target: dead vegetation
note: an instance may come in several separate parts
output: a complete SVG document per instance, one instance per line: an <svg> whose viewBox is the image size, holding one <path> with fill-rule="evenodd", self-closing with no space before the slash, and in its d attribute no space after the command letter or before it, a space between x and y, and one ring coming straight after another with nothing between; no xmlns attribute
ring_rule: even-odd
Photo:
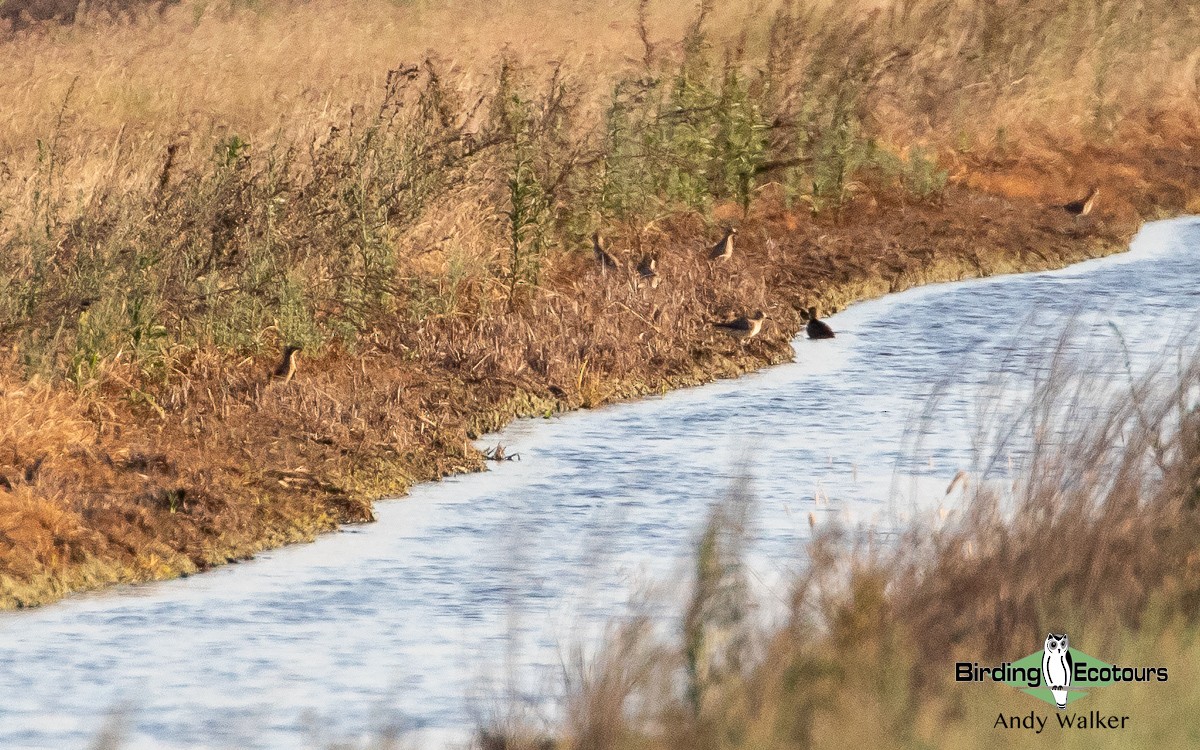
<svg viewBox="0 0 1200 750"><path fill-rule="evenodd" d="M1196 197L1194 20L1171 3L1149 4L1140 16L1118 3L1020 4L1019 25L984 3L926 1L878 7L788 5L748 15L738 5L581 7L494 8L452 3L434 10L369 3L170 8L112 25L96 19L16 31L0 43L0 93L10 104L0 120L0 335L4 406L21 426L5 431L1 590L7 606L40 603L76 587L189 572L369 516L372 498L482 463L467 440L519 414L541 414L687 385L785 359L804 308L837 306L927 281L1054 266L1121 248L1141 216L1184 209ZM765 331L743 347L716 334L708 323L765 310ZM1057 207L1094 182L1110 186L1094 214L1077 223ZM734 258L716 267L705 256L729 224L740 228ZM271 378L285 346L302 346L294 378ZM501 47L506 33L547 30L519 56ZM603 230L616 267L597 268L588 237ZM656 287L636 269L654 257ZM576 28L599 30L583 42Z"/></svg>
<svg viewBox="0 0 1200 750"><path fill-rule="evenodd" d="M750 593L743 566L744 518L753 499L742 486L716 507L696 547L692 593L676 634L666 637L636 617L613 628L610 640L594 658L570 665L564 715L554 734L559 748L825 748L864 743L877 747L1028 747L1026 733L995 730L996 715L1025 713L1037 703L1006 686L954 683L955 661L1000 664L1038 650L1047 632L1069 632L1072 644L1098 658L1122 665L1168 665L1169 681L1114 685L1089 691L1085 708L1132 717L1127 731L1098 733L1048 730L1063 747L1185 746L1198 698L1193 682L1200 584L1196 541L1200 522L1200 414L1196 400L1200 363L1192 351L1134 381L1090 374L1080 361L1055 357L1040 388L997 419L996 432L980 441L1000 454L980 456L980 467L1005 464L1000 455L1018 447L1022 456L1016 476L978 484L949 523L933 517L908 531L901 543L877 544L835 526L819 531L809 550L812 562L794 582L783 624L764 627L748 614L761 605ZM507 726L508 744L495 746L537 748L542 727Z"/></svg>

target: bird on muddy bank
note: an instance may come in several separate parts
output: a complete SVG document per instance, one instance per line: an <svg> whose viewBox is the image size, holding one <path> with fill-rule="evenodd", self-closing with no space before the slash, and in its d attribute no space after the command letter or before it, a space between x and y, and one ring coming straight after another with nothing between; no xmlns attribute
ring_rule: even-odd
<svg viewBox="0 0 1200 750"><path fill-rule="evenodd" d="M1061 205L1062 209L1077 219L1088 215L1093 209L1098 198L1099 190L1098 186L1092 186L1089 191L1086 197Z"/></svg>
<svg viewBox="0 0 1200 750"><path fill-rule="evenodd" d="M718 328L743 344L760 333L766 316L764 312L760 310L749 316L744 316L728 321L713 323L714 327Z"/></svg>
<svg viewBox="0 0 1200 750"><path fill-rule="evenodd" d="M294 377L297 367L297 355L303 348L297 345L289 345L284 348L281 361L276 367L272 373L272 377L281 381L285 384L289 382Z"/></svg>
<svg viewBox="0 0 1200 750"><path fill-rule="evenodd" d="M598 266L603 271L618 269L618 262L612 254L606 250L603 243L603 239L599 232L594 232L592 236L594 258Z"/></svg>
<svg viewBox="0 0 1200 750"><path fill-rule="evenodd" d="M834 338L835 334L831 327L826 323L818 319L816 307L809 307L807 311L802 311L801 318L807 320L805 331L810 339L827 339Z"/></svg>
<svg viewBox="0 0 1200 750"><path fill-rule="evenodd" d="M717 243L712 248L708 259L715 261L726 262L731 259L734 251L734 237L739 233L736 227L727 227L724 237Z"/></svg>
<svg viewBox="0 0 1200 750"><path fill-rule="evenodd" d="M656 289L661 281L660 277L657 271L657 261L652 255L646 255L637 266L638 279L636 284L640 287L647 286L652 289Z"/></svg>

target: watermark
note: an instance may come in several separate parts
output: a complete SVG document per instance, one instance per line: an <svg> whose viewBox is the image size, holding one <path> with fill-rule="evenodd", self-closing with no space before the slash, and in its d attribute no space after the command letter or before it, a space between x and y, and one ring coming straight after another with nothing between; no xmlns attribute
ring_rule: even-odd
<svg viewBox="0 0 1200 750"><path fill-rule="evenodd" d="M1130 717L1091 711L1084 713L1067 710L1070 705L1083 698L1093 689L1124 683L1167 682L1169 672L1165 666L1126 666L1110 664L1069 646L1068 634L1049 633L1042 649L1018 660L997 665L982 665L976 662L959 662L955 664L955 681L960 682L997 682L1011 686L1056 708L1053 722L1045 715L1032 710L1027 714L998 713L994 729L1025 729L1040 734L1048 727L1060 729L1096 729L1119 730L1128 728Z"/></svg>

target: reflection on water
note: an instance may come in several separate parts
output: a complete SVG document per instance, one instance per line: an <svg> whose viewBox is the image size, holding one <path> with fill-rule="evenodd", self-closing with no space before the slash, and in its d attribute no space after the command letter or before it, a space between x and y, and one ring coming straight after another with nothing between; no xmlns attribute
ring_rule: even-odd
<svg viewBox="0 0 1200 750"><path fill-rule="evenodd" d="M520 422L486 441L518 449L523 460L495 465L493 471L417 488L409 499L378 506L379 523L189 579L99 592L37 611L0 615L0 747L83 748L98 734L113 706L125 706L128 747L294 747L333 738L350 740L397 729L434 731L468 729L508 667L521 677L520 689L553 691L568 644L587 638L624 609L632 593L657 580L678 596L686 555L707 507L749 463L758 502L753 577L768 591L787 571L802 565L810 511L821 524L834 517L887 531L938 503L950 476L972 465L971 438L980 428L980 396L1001 381L1026 389L1043 366L1045 348L1072 319L1077 330L1070 346L1112 354L1096 361L1124 372L1118 330L1136 370L1183 340L1200 308L1200 283L1193 246L1200 238L1200 224L1182 220L1147 226L1130 254L1052 273L931 287L856 306L829 320L840 333L835 341L796 341L797 362L733 381L561 418Z"/></svg>

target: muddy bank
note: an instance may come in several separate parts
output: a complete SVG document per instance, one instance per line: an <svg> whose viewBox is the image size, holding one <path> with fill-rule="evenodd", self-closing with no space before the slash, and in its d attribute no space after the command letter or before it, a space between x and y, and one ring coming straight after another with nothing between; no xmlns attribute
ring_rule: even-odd
<svg viewBox="0 0 1200 750"><path fill-rule="evenodd" d="M141 403L107 394L74 397L35 383L5 392L5 409L28 443L7 467L4 480L14 500L0 521L0 605L10 608L43 604L78 590L189 574L335 529L341 523L368 521L374 499L404 494L409 486L485 465L469 441L518 417L589 407L736 375L791 358L790 341L803 326L798 311L814 304L825 311L920 284L1053 268L1124 249L1136 226L1103 213L1080 222L1039 202L1014 200L965 188L949 188L937 204L880 195L863 195L840 213L816 216L765 196L742 222L735 254L729 264L711 264L706 251L718 230L695 217L678 217L638 236L616 236L611 246L623 268L602 273L585 252L567 255L552 271L550 283L524 309L471 319L449 317L402 325L394 336L359 352L329 350L319 359L301 356L296 376L287 384L268 377L274 363L263 358L236 362L215 353L195 352L178 381ZM762 335L743 347L712 328L712 321L758 309L769 319ZM638 288L631 266L646 253L657 255L662 282L657 289Z"/></svg>
<svg viewBox="0 0 1200 750"><path fill-rule="evenodd" d="M469 440L518 416L589 406L708 381L788 359L801 308L832 308L920 283L1056 267L1123 248L1141 220L1199 206L1192 19L1167 2L1148 12L1102 14L1042 1L1013 18L935 2L798 8L789 3L676 6L626 2L581 17L575 2L481 11L453 4L413 21L407 8L363 8L360 19L310 5L164 12L159 20L18 31L0 50L16 70L13 116L0 133L0 607L34 606L79 589L188 574L371 517L371 501L483 463ZM764 333L742 347L711 324L760 309L768 316ZM741 227L733 260L714 266L707 253L729 223ZM1077 221L1059 208L1096 184L1103 192L1095 213ZM587 237L598 228L610 238L613 269L597 269ZM294 378L272 378L285 347L304 346ZM662 284L641 287L634 269L652 255ZM510 56L508 43L535 28L540 43Z"/></svg>

